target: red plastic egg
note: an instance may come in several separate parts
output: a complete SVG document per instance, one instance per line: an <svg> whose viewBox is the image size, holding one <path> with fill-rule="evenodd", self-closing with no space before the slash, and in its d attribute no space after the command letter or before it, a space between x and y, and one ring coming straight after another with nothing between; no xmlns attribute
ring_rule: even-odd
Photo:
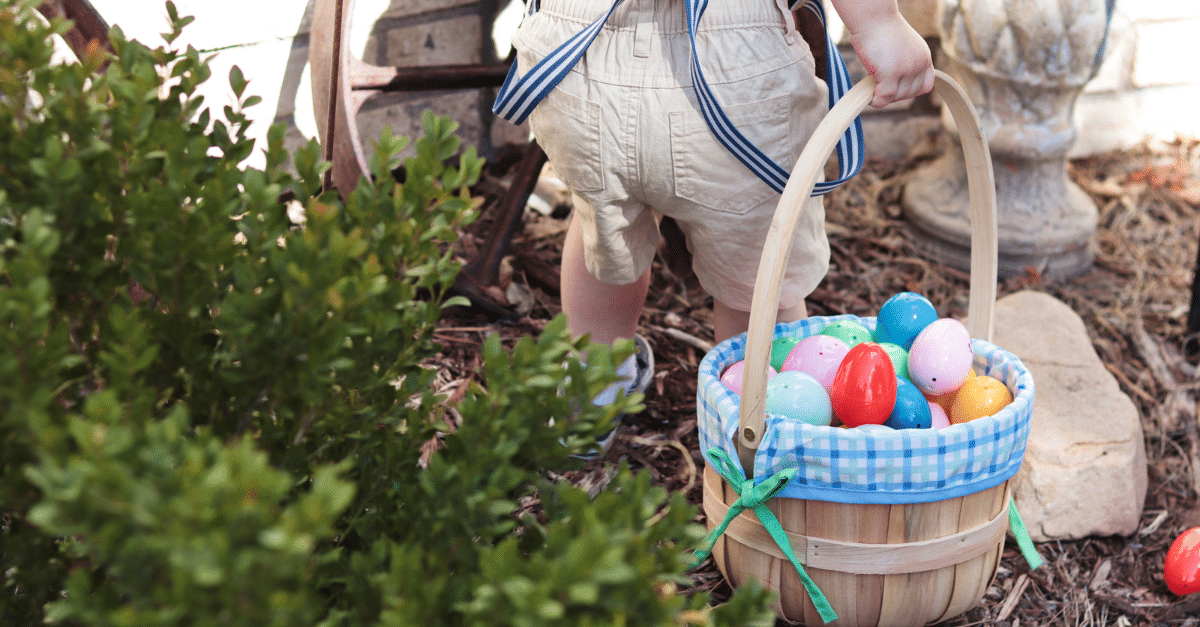
<svg viewBox="0 0 1200 627"><path fill-rule="evenodd" d="M868 424L881 425L887 420L895 405L897 390L896 376L892 362L886 351L879 344L872 342L863 342L851 348L839 367L830 386L831 405L835 416L845 424L852 427Z"/></svg>
<svg viewBox="0 0 1200 627"><path fill-rule="evenodd" d="M1182 596L1200 591L1200 526L1188 530L1177 537L1168 551L1165 559L1164 570L1165 581L1169 589L1177 595Z"/></svg>

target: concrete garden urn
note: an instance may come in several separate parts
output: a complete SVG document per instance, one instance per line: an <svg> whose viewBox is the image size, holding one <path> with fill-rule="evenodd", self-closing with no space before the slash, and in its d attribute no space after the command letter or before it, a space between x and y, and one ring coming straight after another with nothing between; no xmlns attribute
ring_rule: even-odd
<svg viewBox="0 0 1200 627"><path fill-rule="evenodd" d="M1001 277L1019 274L1031 268L1045 277L1063 277L1084 273L1093 262L1098 209L1088 196L1066 177L1066 157L1076 138L1073 116L1075 100L1099 67L1113 0L941 0L938 9L938 27L941 43L939 65L965 88L978 113L993 159L998 200L998 233ZM903 193L904 217L913 226L918 245L927 255L950 266L969 268L968 244L970 235L966 176L958 140L951 137L942 156L915 172ZM943 111L943 120L949 134L957 134L952 122Z"/></svg>

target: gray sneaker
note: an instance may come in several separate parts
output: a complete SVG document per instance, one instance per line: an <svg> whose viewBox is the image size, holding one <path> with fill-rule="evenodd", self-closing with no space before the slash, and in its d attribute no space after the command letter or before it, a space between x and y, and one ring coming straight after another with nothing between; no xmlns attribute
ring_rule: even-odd
<svg viewBox="0 0 1200 627"><path fill-rule="evenodd" d="M654 359L653 352L647 340L642 335L635 335L634 339L636 351L634 356L636 369L632 385L627 394L635 392L644 392L649 386L653 379L654 371ZM583 454L575 455L576 458L590 461L606 454L615 440L615 436L624 416L624 413L614 418L612 430L600 438L597 442L598 446Z"/></svg>

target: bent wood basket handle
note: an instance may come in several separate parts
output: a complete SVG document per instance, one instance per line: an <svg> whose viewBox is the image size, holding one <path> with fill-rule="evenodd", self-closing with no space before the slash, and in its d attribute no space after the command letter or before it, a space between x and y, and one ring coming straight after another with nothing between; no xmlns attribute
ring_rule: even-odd
<svg viewBox="0 0 1200 627"><path fill-rule="evenodd" d="M779 290L800 214L815 185L828 157L844 131L868 104L876 83L869 76L844 95L820 123L802 152L783 191L765 242L754 289L748 328L738 433L736 440L739 456L747 477L754 477L754 456L763 436L765 417L766 373L778 307ZM971 264L967 329L973 337L991 341L997 276L996 196L990 153L974 108L961 87L944 72L935 71L934 89L955 121L962 146L968 179L971 233Z"/></svg>

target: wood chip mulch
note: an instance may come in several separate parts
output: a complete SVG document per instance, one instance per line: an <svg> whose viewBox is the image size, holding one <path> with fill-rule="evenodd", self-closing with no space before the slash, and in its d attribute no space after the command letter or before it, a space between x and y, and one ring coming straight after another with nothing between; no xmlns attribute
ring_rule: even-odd
<svg viewBox="0 0 1200 627"><path fill-rule="evenodd" d="M1189 359L1188 315L1200 233L1200 140L1182 140L1069 162L1069 177L1096 201L1099 211L1098 250L1092 271L1070 280L1047 280L1033 271L1000 282L1000 296L1025 289L1045 291L1070 305L1084 320L1100 358L1141 412L1150 480L1140 528L1131 537L1099 537L1039 544L1046 566L1030 572L1010 539L996 578L980 606L944 624L953 626L1112 625L1200 625L1200 595L1180 598L1168 591L1161 572L1165 554L1177 534L1200 524L1200 434L1197 369ZM710 304L687 276L659 257L640 330L653 346L658 367L642 413L627 418L608 457L567 475L567 479L596 492L612 478L614 461L650 471L654 481L700 504L702 462L696 432L695 392L697 367L712 339ZM967 276L924 259L910 242L900 208L901 193L908 174L937 155L931 147L900 162L869 162L863 172L827 200L828 231L833 255L831 272L808 300L810 315L873 314L888 297L900 291L917 291L931 298L942 317L966 315ZM522 314L515 320L497 321L461 309L441 320L438 337L445 349L436 361L441 385L450 396L478 374L480 342L489 334L499 333L507 344L536 333L559 311L556 272L569 208L560 206L549 216L528 210L501 264L499 281L489 292ZM464 231L455 247L464 263L473 257L488 231L487 213ZM727 585L710 560L692 573L696 589L710 590L718 600L729 593ZM498 194L506 182L503 167L492 166L478 188L480 195Z"/></svg>

